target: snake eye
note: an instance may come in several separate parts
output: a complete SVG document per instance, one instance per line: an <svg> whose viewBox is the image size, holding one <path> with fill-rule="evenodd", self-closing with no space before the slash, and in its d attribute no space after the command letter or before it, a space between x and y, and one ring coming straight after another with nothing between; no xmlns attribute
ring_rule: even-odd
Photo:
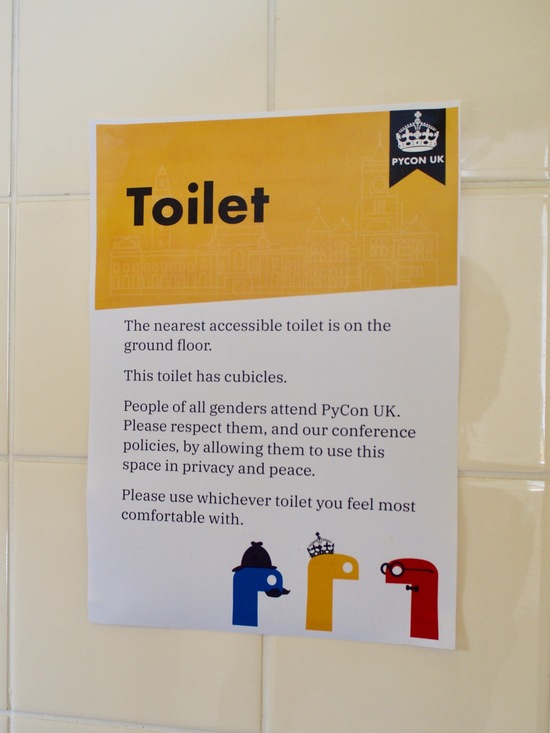
<svg viewBox="0 0 550 733"><path fill-rule="evenodd" d="M392 576L397 577L401 576L404 573L405 569L404 567L400 562L390 563L389 568L390 572Z"/></svg>
<svg viewBox="0 0 550 733"><path fill-rule="evenodd" d="M404 565L398 561L390 563L383 563L380 568L381 574L386 575L389 569L390 574L395 577L399 577L404 573L405 569Z"/></svg>

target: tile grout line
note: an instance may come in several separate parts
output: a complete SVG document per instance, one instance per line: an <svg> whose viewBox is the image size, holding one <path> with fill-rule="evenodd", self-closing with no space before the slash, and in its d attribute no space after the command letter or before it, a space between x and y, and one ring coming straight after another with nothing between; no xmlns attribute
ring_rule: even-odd
<svg viewBox="0 0 550 733"><path fill-rule="evenodd" d="M550 242L549 227L548 204L548 199L546 199L543 208L543 219L542 224L546 245L543 249L543 260L541 289L542 295L542 321L541 338L543 346L542 353L541 376L540 374L542 395L541 426L542 437L541 446L541 463L547 463L547 452L550 448L547 429L548 425L548 397L547 392L550 385L550 376L548 372L548 364L547 347L549 331L548 314L548 289L550 281L549 256L548 249Z"/></svg>
<svg viewBox="0 0 550 733"><path fill-rule="evenodd" d="M520 470L504 469L459 469L457 475L458 479L491 479L535 481L550 481L550 471ZM14 463L40 463L86 465L88 461L88 457L84 455L82 456L34 454L22 454L12 453L11 457ZM9 462L10 456L4 456L0 455L0 462Z"/></svg>
<svg viewBox="0 0 550 733"><path fill-rule="evenodd" d="M87 726L92 725L99 728L104 727L126 730L130 727L135 727L147 733L206 733L204 729L191 728L176 726L168 726L134 722L135 721L121 721L95 718L91 718L84 716L74 716L50 713L38 713L27 711L12 711L10 718L22 720L37 720L43 722L56 722L67 723L75 725L79 724ZM214 730L207 733L224 733L222 731L217 731Z"/></svg>
<svg viewBox="0 0 550 733"><path fill-rule="evenodd" d="M14 407L15 393L14 378L15 356L15 302L16 252L18 165L19 59L19 0L13 0L12 5L11 34L11 108L9 198L8 305L7 373L8 377L7 403L8 423L8 466L7 470L8 488L7 524L8 532L6 543L6 583L7 605L6 613L7 655L6 663L7 685L6 693L8 713L8 727L12 729L13 674L14 666L12 628L13 613L13 575L14 497Z"/></svg>
<svg viewBox="0 0 550 733"><path fill-rule="evenodd" d="M268 13L267 26L267 110L271 112L275 110L275 65L276 15L276 0L268 0L267 9Z"/></svg>
<svg viewBox="0 0 550 733"><path fill-rule="evenodd" d="M505 480L515 480L537 482L543 482L550 481L550 474L548 470L539 473L527 470L523 471L497 470L458 470L458 479L485 479L494 480L498 479Z"/></svg>

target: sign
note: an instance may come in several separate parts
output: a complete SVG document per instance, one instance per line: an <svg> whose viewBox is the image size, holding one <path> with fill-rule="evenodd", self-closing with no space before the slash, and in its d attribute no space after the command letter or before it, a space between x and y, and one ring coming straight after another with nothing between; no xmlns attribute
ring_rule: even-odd
<svg viewBox="0 0 550 733"><path fill-rule="evenodd" d="M458 305L457 224L458 194L458 107L405 108L216 119L146 122L99 122L93 125L94 215L91 317L91 388L88 493L89 571L89 617L99 623L335 638L452 648L454 644L456 565L456 461Z"/></svg>

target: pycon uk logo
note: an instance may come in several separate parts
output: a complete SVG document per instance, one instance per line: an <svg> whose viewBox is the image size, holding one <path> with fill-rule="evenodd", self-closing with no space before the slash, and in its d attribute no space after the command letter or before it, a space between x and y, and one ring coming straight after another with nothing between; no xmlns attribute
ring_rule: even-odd
<svg viewBox="0 0 550 733"><path fill-rule="evenodd" d="M446 109L430 109L420 110L402 110L390 112L389 178L390 188L417 169L444 185L446 169L445 158L446 130Z"/></svg>

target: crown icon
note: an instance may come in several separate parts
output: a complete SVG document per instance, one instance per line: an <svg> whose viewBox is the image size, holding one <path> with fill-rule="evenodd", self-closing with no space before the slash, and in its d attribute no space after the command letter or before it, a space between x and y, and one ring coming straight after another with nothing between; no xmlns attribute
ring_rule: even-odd
<svg viewBox="0 0 550 733"><path fill-rule="evenodd" d="M317 531L316 535L316 539L309 544L307 548L308 552L311 557L315 557L324 554L334 554L334 542L327 539L321 537Z"/></svg>
<svg viewBox="0 0 550 733"><path fill-rule="evenodd" d="M415 114L415 120L402 127L396 134L397 144L401 150L415 152L431 150L436 147L439 135L439 131L433 126L420 120L422 113L418 110Z"/></svg>

